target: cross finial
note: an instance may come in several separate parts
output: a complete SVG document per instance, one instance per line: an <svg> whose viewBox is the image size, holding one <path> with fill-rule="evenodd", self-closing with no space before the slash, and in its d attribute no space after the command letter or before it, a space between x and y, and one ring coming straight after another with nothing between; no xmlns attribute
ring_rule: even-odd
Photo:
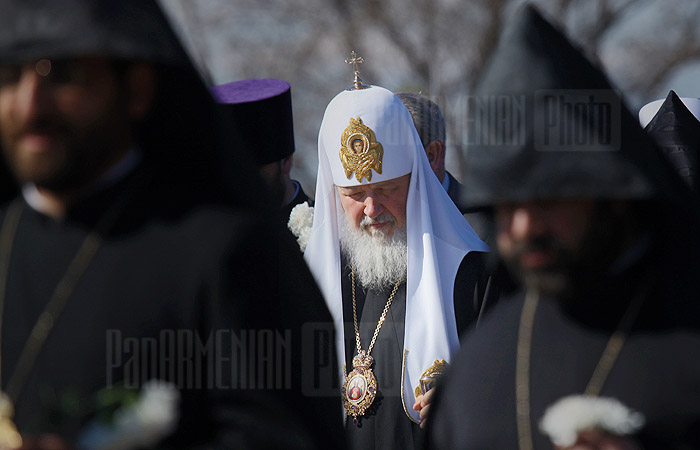
<svg viewBox="0 0 700 450"><path fill-rule="evenodd" d="M353 50L351 53L350 58L345 59L345 63L353 66L354 78L353 85L347 90L364 89L370 87L364 84L363 84L361 79L359 75L359 66L357 65L364 63L364 59L360 56Z"/></svg>
<svg viewBox="0 0 700 450"><path fill-rule="evenodd" d="M359 70L358 65L364 63L363 57L359 56L353 49L351 52L350 58L345 59L345 63L348 64L352 64L354 73L359 74Z"/></svg>

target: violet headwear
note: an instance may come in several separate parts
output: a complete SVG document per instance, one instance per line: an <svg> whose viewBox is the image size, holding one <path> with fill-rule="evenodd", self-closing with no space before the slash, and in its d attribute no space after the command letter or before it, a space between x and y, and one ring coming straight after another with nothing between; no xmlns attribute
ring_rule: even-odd
<svg viewBox="0 0 700 450"><path fill-rule="evenodd" d="M277 79L248 79L222 84L211 88L212 94L224 111L224 115L230 119L242 146L251 150L254 159L259 165L263 165L278 161L290 155L295 151L294 140L292 106L290 85L285 81Z"/></svg>

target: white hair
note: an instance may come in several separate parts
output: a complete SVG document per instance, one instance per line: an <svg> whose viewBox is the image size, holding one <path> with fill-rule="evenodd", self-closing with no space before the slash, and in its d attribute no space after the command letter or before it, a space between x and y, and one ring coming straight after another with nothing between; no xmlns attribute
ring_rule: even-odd
<svg viewBox="0 0 700 450"><path fill-rule="evenodd" d="M395 220L390 214L384 214L374 219L365 216L362 220L358 229L350 222L344 213L340 230L340 242L341 250L348 258L350 263L355 269L356 277L365 289L374 290L381 290L391 288L398 282L406 280L407 266L407 234L405 229L399 229ZM394 233L388 237L383 230L373 230L369 228L370 224L393 222Z"/></svg>

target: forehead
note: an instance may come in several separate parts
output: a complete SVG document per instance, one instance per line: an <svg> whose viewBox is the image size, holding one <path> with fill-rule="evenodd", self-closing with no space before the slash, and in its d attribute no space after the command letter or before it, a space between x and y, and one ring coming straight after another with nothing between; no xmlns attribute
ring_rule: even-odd
<svg viewBox="0 0 700 450"><path fill-rule="evenodd" d="M495 205L493 210L498 214L511 213L519 209L527 210L541 214L554 215L569 215L573 214L586 215L590 213L597 201L590 199L559 199L557 200L535 200L520 202L507 202Z"/></svg>
<svg viewBox="0 0 700 450"><path fill-rule="evenodd" d="M364 184L362 185L344 187L340 186L336 186L341 193L352 193L373 190L388 190L390 189L407 187L410 181L410 174L409 174L382 182Z"/></svg>

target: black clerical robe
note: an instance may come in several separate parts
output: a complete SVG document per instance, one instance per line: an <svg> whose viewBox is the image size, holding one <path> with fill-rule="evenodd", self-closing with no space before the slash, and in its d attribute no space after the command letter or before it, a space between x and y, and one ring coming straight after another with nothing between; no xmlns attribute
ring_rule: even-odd
<svg viewBox="0 0 700 450"><path fill-rule="evenodd" d="M547 407L566 396L583 394L611 336L629 305L638 295L643 297L641 310L600 392L600 397L612 397L644 415L647 424L637 436L643 448L671 449L700 447L700 336L697 282L690 281L697 276L697 262L676 258L672 260L647 254L641 261L621 274L603 277L566 299L546 297L540 299L535 313L529 362L530 419L534 449L552 449L552 442L537 429ZM518 336L525 294L516 292L500 301L480 323L463 337L461 350L437 391L428 426L428 449L518 449L518 436L516 422L516 355L518 346L524 345Z"/></svg>
<svg viewBox="0 0 700 450"><path fill-rule="evenodd" d="M330 314L322 307L323 301L293 243L271 228L274 220L264 220L251 211L233 208L217 200L216 193L157 182L152 172L141 170L111 188L73 204L64 220L54 220L24 205L12 249L2 323L2 381L4 389L17 369L17 363L30 332L80 246L99 218L127 191L132 190L113 227L80 278L44 344L15 401L16 421L22 434L56 433L73 444L94 419L110 409L99 402L98 392L110 387L137 389L149 379L170 380L182 389L178 430L166 443L167 448L197 448L212 444L220 448L322 448L343 446L337 395L302 388L302 377L315 373L318 363L300 352L304 323L331 323ZM321 364L335 367L332 354Z"/></svg>
<svg viewBox="0 0 700 450"><path fill-rule="evenodd" d="M350 449L403 449L401 450L420 448L423 438L423 431L408 415L407 409L412 409L413 405L404 405L401 387L403 358L406 303L406 284L402 283L396 293L371 353L374 360L373 372L378 382L378 393L370 408L356 425L349 416L345 425ZM466 255L461 264L455 282L455 312L460 333L474 323L479 316L486 287L484 272L484 253L471 252ZM356 280L356 297L358 320L362 349L366 351L370 343L379 319L393 287L380 292L364 291ZM343 298L346 374L352 370L352 359L357 352L353 320L350 270L347 264L343 264L342 290ZM415 389L414 385L405 389Z"/></svg>

